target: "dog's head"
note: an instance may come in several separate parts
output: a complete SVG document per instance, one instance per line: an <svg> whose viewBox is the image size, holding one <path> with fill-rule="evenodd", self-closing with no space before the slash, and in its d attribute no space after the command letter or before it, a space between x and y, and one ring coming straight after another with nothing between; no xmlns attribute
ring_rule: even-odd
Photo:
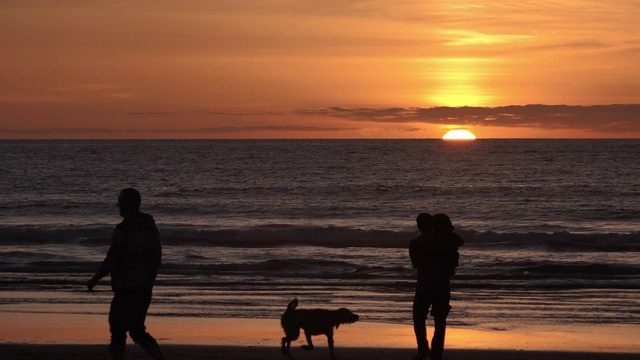
<svg viewBox="0 0 640 360"><path fill-rule="evenodd" d="M336 316L335 320L335 328L338 329L338 327L342 324L350 324L354 323L359 320L359 315L356 314L350 311L349 309L345 308L341 308L335 311Z"/></svg>

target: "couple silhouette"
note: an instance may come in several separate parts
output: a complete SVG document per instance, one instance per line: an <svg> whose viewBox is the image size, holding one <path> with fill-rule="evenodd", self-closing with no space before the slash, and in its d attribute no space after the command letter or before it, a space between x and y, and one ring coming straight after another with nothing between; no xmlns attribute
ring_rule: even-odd
<svg viewBox="0 0 640 360"><path fill-rule="evenodd" d="M420 235L412 240L409 247L409 255L413 266L417 271L417 281L413 305L413 323L418 349L415 360L424 359L430 356L434 360L442 359L446 329L446 322L450 309L451 279L459 263L459 255L458 248L464 244L463 239L456 233L449 217L444 214L437 214L432 216L427 213L422 213L417 216L416 220ZM431 349L427 340L426 321L429 311L434 319L434 332L431 343Z"/></svg>

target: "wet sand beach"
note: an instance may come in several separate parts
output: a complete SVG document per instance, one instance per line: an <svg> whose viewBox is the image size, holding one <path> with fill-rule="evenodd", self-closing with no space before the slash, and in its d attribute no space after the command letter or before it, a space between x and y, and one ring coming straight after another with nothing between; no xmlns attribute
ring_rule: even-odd
<svg viewBox="0 0 640 360"><path fill-rule="evenodd" d="M634 338L634 326L609 326L605 327L543 328L537 327L515 330L479 330L453 327L447 330L446 359L511 359L515 360L558 359L637 359L640 354L640 348ZM168 358L191 359L283 359L279 348L280 340L283 335L278 319L257 319L150 317L147 322L148 330L157 338ZM106 315L42 314L24 313L20 314L2 313L0 317L3 325L0 329L0 359L108 359L107 346L109 335ZM368 359L411 358L415 353L413 333L410 324L392 324L361 321L352 325L343 325L335 332L336 354L339 359ZM313 338L317 348L312 352L306 352L299 347L305 342L301 338L292 344L292 354L295 358L314 359L328 359L329 355L325 338L321 336ZM129 340L127 347L128 359L144 359L147 355Z"/></svg>
<svg viewBox="0 0 640 360"><path fill-rule="evenodd" d="M629 360L638 358L638 354L541 351L487 350L474 350L452 349L445 354L445 359L460 360L472 359L477 360L501 359L506 360L580 360L586 359L609 360ZM268 360L285 359L277 347L251 347L211 345L168 345L163 348L167 359L197 360L206 359L261 359ZM87 359L106 360L110 359L104 345L5 345L0 345L0 354L4 360L11 360L18 359L25 360L48 359L83 360ZM380 348L339 348L336 357L343 360L356 359L380 360L393 358L400 359L410 359L414 354L414 349ZM319 347L311 353L301 351L294 351L294 358L305 359L329 359L329 354L326 348ZM141 349L130 347L128 351L128 359L143 359L147 357Z"/></svg>

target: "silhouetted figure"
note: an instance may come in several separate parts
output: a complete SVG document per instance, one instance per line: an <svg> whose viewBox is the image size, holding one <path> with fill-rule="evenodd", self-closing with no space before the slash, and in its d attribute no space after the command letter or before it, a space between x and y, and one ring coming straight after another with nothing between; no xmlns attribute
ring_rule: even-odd
<svg viewBox="0 0 640 360"><path fill-rule="evenodd" d="M158 229L152 216L139 211L141 200L139 192L131 187L121 191L118 200L118 205L123 221L117 225L112 236L112 242L106 257L97 273L88 281L87 286L90 292L101 278L111 273L111 283L114 294L109 313L109 321L111 336L109 350L113 359L124 359L126 336L127 331L134 342L141 346L145 350L156 360L163 360L164 356L155 339L145 331L145 319L152 296L152 290L161 262L161 248Z"/></svg>
<svg viewBox="0 0 640 360"><path fill-rule="evenodd" d="M453 226L448 216L443 214L437 214L432 217L426 213L421 213L416 220L420 236L412 240L409 249L410 258L413 266L418 272L416 290L413 305L413 317L414 327L418 348L418 352L414 359L424 359L430 355L432 359L437 360L442 359L446 328L446 320L450 310L450 279L458 265L459 258L458 247L464 245L461 237L453 232ZM430 309L434 318L435 328L430 350L427 338L426 321Z"/></svg>

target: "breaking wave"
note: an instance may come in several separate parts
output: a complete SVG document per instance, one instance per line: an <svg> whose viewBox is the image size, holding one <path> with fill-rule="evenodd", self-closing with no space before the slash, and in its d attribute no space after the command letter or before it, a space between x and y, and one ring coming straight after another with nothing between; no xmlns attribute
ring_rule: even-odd
<svg viewBox="0 0 640 360"><path fill-rule="evenodd" d="M186 245L190 246L259 247L295 246L348 247L407 248L409 240L418 234L408 231L370 230L331 226L325 227L281 225L267 225L241 229L208 229L180 226L159 226L164 244L173 246ZM467 246L489 248L523 248L546 249L557 251L640 252L640 231L624 234L616 233L582 234L563 232L542 233L538 232L516 233L482 232L471 230L460 230L459 234L464 238ZM64 243L92 246L105 246L109 244L113 226L98 225L85 227L9 226L0 227L0 244L33 245Z"/></svg>

